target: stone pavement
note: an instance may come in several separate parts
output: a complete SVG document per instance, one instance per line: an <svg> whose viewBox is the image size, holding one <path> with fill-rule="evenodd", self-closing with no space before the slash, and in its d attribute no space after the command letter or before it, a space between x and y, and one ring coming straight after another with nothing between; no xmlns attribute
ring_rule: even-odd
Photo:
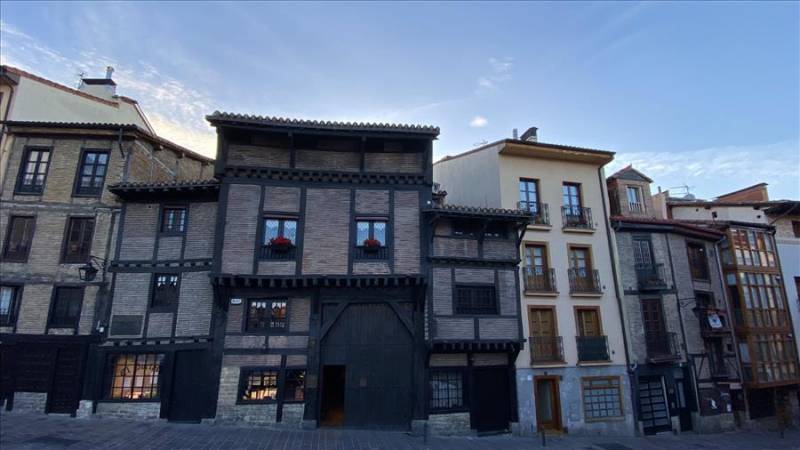
<svg viewBox="0 0 800 450"><path fill-rule="evenodd" d="M3 412L0 416L0 448L4 450L54 448L85 449L147 449L152 448L175 449L227 449L238 448L259 449L346 450L441 449L445 450L542 449L541 439L521 438L509 436L430 438L426 444L421 437L411 437L408 433L326 429L311 431L291 430L273 430L261 428L212 425L177 424L160 421L134 421L115 419L73 419L68 417L24 414ZM631 438L606 436L582 437L569 436L548 438L546 449L603 450L674 449L689 450L800 449L800 431L791 431L781 440L777 433L757 432L736 432L706 435L689 434Z"/></svg>

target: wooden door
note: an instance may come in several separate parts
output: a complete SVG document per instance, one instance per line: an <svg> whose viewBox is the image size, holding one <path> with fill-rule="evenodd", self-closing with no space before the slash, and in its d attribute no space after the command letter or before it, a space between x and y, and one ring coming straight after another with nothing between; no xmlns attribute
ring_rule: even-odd
<svg viewBox="0 0 800 450"><path fill-rule="evenodd" d="M664 386L663 378L659 376L654 376L650 377L639 377L639 391L640 419L642 422L645 434L654 434L661 431L667 431L671 430L671 421Z"/></svg>
<svg viewBox="0 0 800 450"><path fill-rule="evenodd" d="M643 298L641 301L643 320L643 325L648 352L657 354L668 353L665 324L664 325L662 303L660 298Z"/></svg>
<svg viewBox="0 0 800 450"><path fill-rule="evenodd" d="M533 308L529 310L530 344L531 354L533 361L556 361L561 359L561 348L556 329L554 308Z"/></svg>
<svg viewBox="0 0 800 450"><path fill-rule="evenodd" d="M504 367L482 367L473 369L473 403L471 408L471 425L479 432L508 430L510 423L510 412L511 398L508 368Z"/></svg>
<svg viewBox="0 0 800 450"><path fill-rule="evenodd" d="M209 387L213 385L213 381L209 375L208 360L206 351L198 350L191 351L180 351L175 353L171 395L168 417L170 421L193 422L198 422L203 418L212 417L214 413L214 390Z"/></svg>
<svg viewBox="0 0 800 450"><path fill-rule="evenodd" d="M599 314L597 309L577 309L577 328L580 336L585 337L594 337L602 335L599 319Z"/></svg>
<svg viewBox="0 0 800 450"><path fill-rule="evenodd" d="M83 350L82 345L71 345L58 348L55 355L52 383L47 399L47 413L73 414L77 410L82 386L81 377Z"/></svg>
<svg viewBox="0 0 800 450"><path fill-rule="evenodd" d="M552 430L556 431L561 430L560 409L560 399L559 394L558 379L554 377L536 377L535 382L535 395L537 428L540 430Z"/></svg>

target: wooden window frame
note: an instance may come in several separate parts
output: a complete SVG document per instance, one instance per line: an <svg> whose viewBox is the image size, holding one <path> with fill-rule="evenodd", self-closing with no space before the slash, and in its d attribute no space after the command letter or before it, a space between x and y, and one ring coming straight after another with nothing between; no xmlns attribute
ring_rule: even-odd
<svg viewBox="0 0 800 450"><path fill-rule="evenodd" d="M557 311L555 305L528 305L528 326L529 330L528 335L532 336L531 312L535 310L548 310L552 312L553 316L553 320L554 336L560 336L558 328Z"/></svg>
<svg viewBox="0 0 800 450"><path fill-rule="evenodd" d="M128 352L114 352L106 355L106 372L105 383L102 401L112 403L152 403L161 401L162 385L162 371L165 365L166 357L165 353L161 352L145 351L132 351ZM149 391L152 395L154 391L156 396L139 398L136 399L132 398L133 392L133 388L130 389L131 398L126 398L125 396L113 397L114 386L114 382L117 377L115 371L116 362L119 357L134 357L133 374L129 377L135 381L137 371L144 368L147 364L147 360L140 367L138 357L143 355L146 357L151 356L158 367L158 372L155 376L149 375L148 377L152 382L155 378L155 384L151 384ZM123 386L121 393L125 390ZM127 377L122 377L123 380Z"/></svg>
<svg viewBox="0 0 800 450"><path fill-rule="evenodd" d="M567 257L568 269L573 269L572 262L572 257L571 253L573 249L582 249L587 251L587 265L586 270L590 273L595 269L594 264L594 260L592 248L591 244L583 244L567 243Z"/></svg>
<svg viewBox="0 0 800 450"><path fill-rule="evenodd" d="M165 273L167 272L161 272L157 273L154 273L151 280L151 287L149 307L151 311L155 310L160 311L172 311L177 309L179 301L181 284L182 278L180 272ZM162 303L163 299L159 299L159 303L156 303L157 297L159 295L158 291L159 277L166 277L175 278L174 298L170 298L167 303Z"/></svg>
<svg viewBox="0 0 800 450"><path fill-rule="evenodd" d="M180 236L186 234L186 230L188 229L189 213L189 205L169 204L161 206L159 225L159 235L174 236ZM168 225L167 219L171 211L183 211L180 224L171 226Z"/></svg>
<svg viewBox="0 0 800 450"><path fill-rule="evenodd" d="M249 298L244 301L244 307L242 326L244 334L284 334L288 332L289 325L290 309L288 298L284 297L277 297L273 298L265 297L259 297L257 298ZM268 320L270 326L262 327L253 327L251 323L250 311L252 302L268 302L270 305L270 317ZM284 303L285 311L283 321L283 326L272 326L271 323L274 321L272 317L272 307L274 303Z"/></svg>
<svg viewBox="0 0 800 450"><path fill-rule="evenodd" d="M690 274L693 280L706 281L710 281L710 271L711 273L707 249L704 243L696 241L687 241L686 245ZM698 261L694 254L702 254L702 261ZM695 253L693 249L697 249L701 249L699 253Z"/></svg>
<svg viewBox="0 0 800 450"><path fill-rule="evenodd" d="M478 316L482 317L487 316L496 316L500 315L500 306L497 294L497 288L494 284L474 283L454 283L452 290L452 310L454 316L466 316L473 317ZM488 313L488 307L485 312L476 312L478 308L473 308L473 312L465 312L459 305L459 292L463 290L470 290L470 301L474 301L474 292L481 290L488 290L491 289L494 301L494 310Z"/></svg>
<svg viewBox="0 0 800 450"><path fill-rule="evenodd" d="M600 333L599 336L607 336L604 332L604 328L602 320L601 310L600 306L594 305L578 305L573 307L574 312L575 326L576 336L585 337L584 335L580 334L580 328L579 311L587 310L591 310L595 311L597 315L597 319L598 327Z"/></svg>
<svg viewBox="0 0 800 450"><path fill-rule="evenodd" d="M53 286L47 321L47 329L71 329L76 330L79 326L85 293L84 286L74 286L70 285L60 286ZM79 293L77 313L74 318L62 318L55 315L58 308L58 304L61 298L59 294L63 290L71 290Z"/></svg>
<svg viewBox="0 0 800 450"><path fill-rule="evenodd" d="M3 256L4 262L12 263L26 263L29 257L35 233L36 223L36 216L30 215L11 215L8 220L6 232L6 236L3 248ZM10 250L12 242L12 237L14 226L16 220L29 220L32 222L30 232L26 234L27 239L26 250L22 253L10 253Z"/></svg>
<svg viewBox="0 0 800 450"><path fill-rule="evenodd" d="M278 395L284 403L304 403L306 398L305 394L307 371L305 367L287 367L282 370L283 376L283 382L278 384L283 387L281 389L283 392ZM302 378L303 398L299 399L295 398L288 398L287 395L289 392L289 383L292 378L289 373L299 372L303 372Z"/></svg>
<svg viewBox="0 0 800 450"><path fill-rule="evenodd" d="M275 404L279 403L282 394L281 389L281 368L278 366L244 366L240 368L236 404ZM275 376L275 382L274 386L275 392L274 398L268 399L245 399L244 397L247 389L249 377L253 374L258 373L262 373L262 383L265 372L274 372ZM271 388L270 384L267 388Z"/></svg>
<svg viewBox="0 0 800 450"><path fill-rule="evenodd" d="M577 207L581 212L584 208L584 201L582 191L582 183L565 181L562 183L561 202L563 207L567 207L572 208ZM569 204L564 204L564 187L569 187L571 186L576 188L578 204L577 205Z"/></svg>
<svg viewBox="0 0 800 450"><path fill-rule="evenodd" d="M11 289L11 296L8 313L4 315L0 315L0 326L13 327L16 323L18 309L22 294L23 286L24 285L18 284L3 283L0 288L6 288Z"/></svg>
<svg viewBox="0 0 800 450"><path fill-rule="evenodd" d="M368 223L368 239L374 239L374 231L375 223L384 223L385 229L384 233L385 235L383 241L381 241L381 248L386 248L389 238L389 219L386 217L356 217L355 222L355 241L354 243L355 247L359 248L363 247L363 241L358 243L358 223Z"/></svg>
<svg viewBox="0 0 800 450"><path fill-rule="evenodd" d="M581 391L581 402L585 422L596 422L625 420L625 411L624 382L622 377L618 376L592 376L588 377L580 377ZM619 396L620 414L615 416L595 417L589 417L586 408L585 396L587 388L583 385L585 380L590 382L603 380L608 381L616 379L620 383L616 386ZM589 390L598 389L604 389L615 388L610 382L607 387L601 387L595 388L593 387Z"/></svg>
<svg viewBox="0 0 800 450"><path fill-rule="evenodd" d="M430 367L427 379L427 395L428 400L426 404L429 412L433 414L441 413L468 412L470 409L469 392L468 385L469 380L468 373L468 368L464 367L440 367ZM433 378L433 374L438 372L445 374L458 374L461 379L461 403L459 406L443 407L433 407L434 391L432 384Z"/></svg>
<svg viewBox="0 0 800 450"><path fill-rule="evenodd" d="M72 197L78 197L97 198L102 196L104 186L110 164L111 151L109 149L85 148L81 150L74 182ZM99 155L106 155L106 161L103 174L100 178L100 182L99 186L93 186L89 188L85 188L81 186L81 180L84 175L83 170L86 163L86 159L87 155L92 153ZM97 177L97 168L101 166L95 162L92 166L93 170L90 176L93 184ZM86 193L82 189L89 189Z"/></svg>
<svg viewBox="0 0 800 450"><path fill-rule="evenodd" d="M643 190L641 186L635 185L625 185L625 196L628 206L627 211L635 213L646 213L646 208L644 198ZM631 191L635 192L636 202L631 201L629 193ZM630 206L634 204L638 204L640 208L640 211L636 211Z"/></svg>
<svg viewBox="0 0 800 450"><path fill-rule="evenodd" d="M541 186L541 183L539 179L521 177L523 178L519 178L518 185L518 192L519 194L525 193L525 199L520 198L519 201L524 202L529 205L532 203L536 205L536 209L535 213L537 214L541 212L541 194L540 190ZM535 187L535 198L533 199L530 198L530 192L527 188L527 184L523 192L523 183L533 183ZM522 195L518 196L522 198Z"/></svg>
<svg viewBox="0 0 800 450"><path fill-rule="evenodd" d="M96 229L96 222L95 217L77 216L69 216L66 221L65 228L62 252L61 253L61 262L64 264L79 264L88 262L91 256L92 246ZM92 227L92 231L86 244L85 256L82 254L75 255L69 253L70 239L73 221L91 221Z"/></svg>
<svg viewBox="0 0 800 450"><path fill-rule="evenodd" d="M46 185L53 154L53 148L48 146L26 146L24 149L15 186L14 195L30 195L39 196L43 195ZM44 151L48 152L48 157L47 162L41 163L41 155L37 161L36 160L33 175L37 174L41 165L45 165L41 189L31 189L25 188L24 179L27 172L26 169L29 162L30 154L34 151Z"/></svg>

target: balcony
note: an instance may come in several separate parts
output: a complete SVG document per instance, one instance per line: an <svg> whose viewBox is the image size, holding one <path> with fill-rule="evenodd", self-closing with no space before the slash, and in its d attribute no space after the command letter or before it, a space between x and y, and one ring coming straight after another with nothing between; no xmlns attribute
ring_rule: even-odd
<svg viewBox="0 0 800 450"><path fill-rule="evenodd" d="M642 203L638 202L628 202L628 208L631 213L639 214L644 212L644 206Z"/></svg>
<svg viewBox="0 0 800 450"><path fill-rule="evenodd" d="M599 278L599 273L597 270L575 269L568 269L570 289L570 294L579 294L602 295L602 290Z"/></svg>
<svg viewBox="0 0 800 450"><path fill-rule="evenodd" d="M547 203L521 201L516 204L518 209L530 212L534 216L530 224L531 225L550 226L549 208Z"/></svg>
<svg viewBox="0 0 800 450"><path fill-rule="evenodd" d="M563 350L563 342L561 336L533 336L529 338L531 354L531 364L558 363L564 361Z"/></svg>
<svg viewBox="0 0 800 450"><path fill-rule="evenodd" d="M534 268L526 267L524 270L524 286L526 292L551 293L557 293L555 273L555 269L545 269L538 273Z"/></svg>
<svg viewBox="0 0 800 450"><path fill-rule="evenodd" d="M578 355L578 362L604 362L610 360L607 340L607 336L603 335L604 336L577 336L576 338Z"/></svg>
<svg viewBox="0 0 800 450"><path fill-rule="evenodd" d="M296 257L296 246L282 247L278 247L271 245L265 245L261 247L261 259L276 260L294 260Z"/></svg>
<svg viewBox="0 0 800 450"><path fill-rule="evenodd" d="M723 337L729 335L730 330L727 318L724 314L715 309L699 308L697 309L699 317L701 336L705 338Z"/></svg>
<svg viewBox="0 0 800 450"><path fill-rule="evenodd" d="M718 379L727 379L735 377L735 373L730 369L723 359L718 361L713 359L714 358L709 358L709 373L711 378Z"/></svg>
<svg viewBox="0 0 800 450"><path fill-rule="evenodd" d="M646 333L645 337L648 357L649 361L655 363L673 361L680 358L680 350L676 333L672 332L663 332L661 333Z"/></svg>
<svg viewBox="0 0 800 450"><path fill-rule="evenodd" d="M354 258L358 260L386 260L388 257L388 250L386 246L376 247L357 246L355 249L355 253Z"/></svg>
<svg viewBox="0 0 800 450"><path fill-rule="evenodd" d="M653 290L666 289L667 285L664 265L659 263L660 264L637 264L635 268L637 277L638 285L640 290Z"/></svg>
<svg viewBox="0 0 800 450"><path fill-rule="evenodd" d="M594 225L592 219L591 208L572 206L562 206L562 228L567 228L585 230L591 231L594 230Z"/></svg>

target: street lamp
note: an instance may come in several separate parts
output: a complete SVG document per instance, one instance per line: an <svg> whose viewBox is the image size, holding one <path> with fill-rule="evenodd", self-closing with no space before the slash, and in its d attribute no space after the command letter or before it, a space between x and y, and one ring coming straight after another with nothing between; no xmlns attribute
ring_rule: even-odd
<svg viewBox="0 0 800 450"><path fill-rule="evenodd" d="M100 257L91 256L88 262L84 265L78 268L79 276L80 280L90 282L94 280L99 270L92 262L96 262L101 268L105 269L106 261Z"/></svg>

